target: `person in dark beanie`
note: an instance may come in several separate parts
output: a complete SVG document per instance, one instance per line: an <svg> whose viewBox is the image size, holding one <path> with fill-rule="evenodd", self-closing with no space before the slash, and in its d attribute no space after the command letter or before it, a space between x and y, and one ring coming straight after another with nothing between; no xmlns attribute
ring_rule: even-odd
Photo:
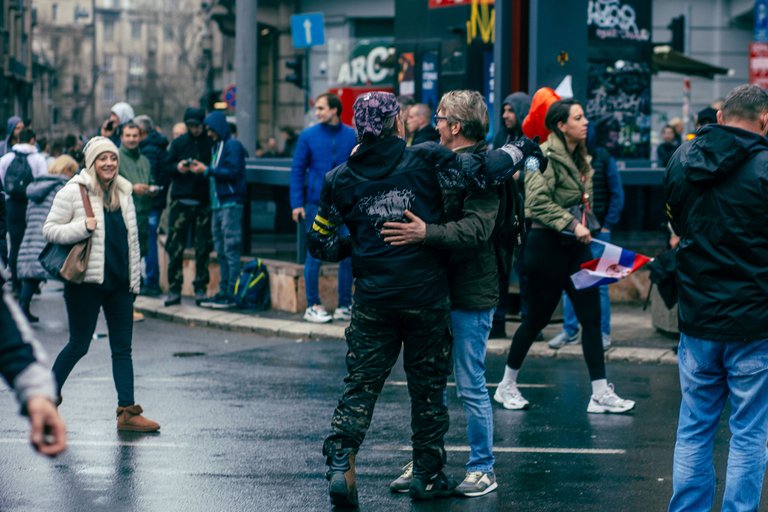
<svg viewBox="0 0 768 512"><path fill-rule="evenodd" d="M13 289L18 295L21 285L17 271L17 262L19 251L26 227L26 216L28 201L26 194L26 187L31 181L47 174L47 164L44 157L39 154L36 144L36 133L30 129L23 129L18 137L18 141L0 160L0 181L5 192L6 221L10 244L8 262L11 272ZM28 175L23 181L19 181L20 175ZM26 165L26 170L22 170L21 165ZM17 186L9 185L9 181L13 182ZM9 177L9 169L14 176ZM31 176L27 174L31 170ZM25 159L26 163L22 163Z"/></svg>
<svg viewBox="0 0 768 512"><path fill-rule="evenodd" d="M351 256L356 280L351 322L346 331L347 347L345 389L332 418L332 431L322 448L328 466L329 496L334 506L355 506L358 502L355 471L356 455L369 427L377 399L402 347L412 409L413 479L408 490L414 500L441 498L452 494L457 483L442 472L446 459L444 436L448 429L448 411L443 398L451 365L450 302L445 263L442 252L421 244L398 246L384 242L381 231L385 222L405 219L412 213L428 223L438 223L443 214L441 188L486 188L505 182L518 170L526 156L541 156L537 145L527 138L489 153L456 153L433 142L407 147L402 137L404 129L395 95L384 92L369 92L358 97L353 105L358 145L348 161L324 176L318 212L307 238L307 248L315 258L333 262ZM342 225L348 226L351 236L339 236Z"/></svg>
<svg viewBox="0 0 768 512"><path fill-rule="evenodd" d="M527 93L521 92L515 92L505 97L502 107L501 125L494 139L494 147L500 147L506 143L512 142L523 136L522 125L530 109L531 99ZM499 280L500 297L498 306L494 312L490 338L506 338L506 318L509 308L509 295L508 291L511 272L500 273ZM512 266L512 271L517 273L519 285L520 307L520 317L526 316L528 307L528 280L523 269L522 255L524 254L527 234L524 228L521 234L521 243L518 253L518 257ZM520 199L524 202L524 169L517 183L517 188L520 193Z"/></svg>
<svg viewBox="0 0 768 512"><path fill-rule="evenodd" d="M184 117L187 132L173 140L168 152L165 171L170 181L171 193L171 201L169 215L169 232L166 247L168 254L168 280L169 292L165 302L165 306L177 305L181 303L181 293L183 282L183 254L191 230L195 249L195 277L193 285L195 299L198 303L206 298L206 292L209 281L208 263L212 249L209 183L206 177L190 172L191 161L197 161L206 166L210 164L212 143L203 125L205 112L201 109L191 107L186 109Z"/></svg>

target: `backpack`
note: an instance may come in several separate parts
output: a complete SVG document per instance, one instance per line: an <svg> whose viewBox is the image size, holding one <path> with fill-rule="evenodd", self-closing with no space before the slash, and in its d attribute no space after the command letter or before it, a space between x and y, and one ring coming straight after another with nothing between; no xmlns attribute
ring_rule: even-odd
<svg viewBox="0 0 768 512"><path fill-rule="evenodd" d="M21 199L26 200L26 188L34 179L30 165L26 154L14 150L15 156L7 168L4 185L6 194L13 199Z"/></svg>
<svg viewBox="0 0 768 512"><path fill-rule="evenodd" d="M498 268L501 275L508 275L516 258L518 250L522 243L522 238L525 228L524 205L524 199L517 182L512 178L499 187L501 201L492 237L496 253Z"/></svg>
<svg viewBox="0 0 768 512"><path fill-rule="evenodd" d="M258 258L249 262L244 265L236 282L234 292L235 305L240 309L246 309L259 311L269 309L271 305L269 277L266 266L262 262L261 258Z"/></svg>

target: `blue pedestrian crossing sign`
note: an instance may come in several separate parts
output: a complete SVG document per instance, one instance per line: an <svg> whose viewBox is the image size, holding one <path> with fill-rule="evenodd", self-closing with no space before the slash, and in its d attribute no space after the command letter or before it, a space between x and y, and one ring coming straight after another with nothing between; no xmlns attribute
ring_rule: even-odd
<svg viewBox="0 0 768 512"><path fill-rule="evenodd" d="M291 28L293 44L294 48L306 48L325 44L324 21L324 17L323 13L304 13L291 16Z"/></svg>

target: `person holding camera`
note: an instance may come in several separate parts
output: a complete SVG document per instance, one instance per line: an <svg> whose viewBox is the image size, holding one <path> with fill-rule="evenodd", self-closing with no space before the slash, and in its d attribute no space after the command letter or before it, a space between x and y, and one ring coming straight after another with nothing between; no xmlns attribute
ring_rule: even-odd
<svg viewBox="0 0 768 512"><path fill-rule="evenodd" d="M184 117L184 123L188 131L172 141L168 154L166 171L171 183L171 201L169 215L169 232L166 248L168 255L168 282L169 292L164 306L180 305L183 280L183 254L191 229L194 242L196 267L194 285L195 299L198 303L206 298L206 291L209 280L209 256L212 249L211 218L208 179L204 176L189 172L192 162L197 161L206 166L210 164L212 142L203 125L205 113L202 109L187 108Z"/></svg>
<svg viewBox="0 0 768 512"><path fill-rule="evenodd" d="M149 216L152 206L153 197L159 192L159 187L155 185L149 160L139 150L140 136L140 129L137 124L130 122L123 127L121 138L119 170L119 175L127 179L133 185L133 197L136 213L139 236L140 257L146 258L149 248ZM144 318L142 314L134 310L134 321L140 321Z"/></svg>

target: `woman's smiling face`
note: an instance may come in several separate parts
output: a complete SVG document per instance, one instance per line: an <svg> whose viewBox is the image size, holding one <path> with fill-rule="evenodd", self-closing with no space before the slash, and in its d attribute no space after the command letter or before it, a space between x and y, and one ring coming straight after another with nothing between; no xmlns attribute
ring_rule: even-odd
<svg viewBox="0 0 768 512"><path fill-rule="evenodd" d="M116 154L110 151L106 151L98 155L94 163L95 173L97 178L103 187L107 187L116 178L118 171L118 158Z"/></svg>

